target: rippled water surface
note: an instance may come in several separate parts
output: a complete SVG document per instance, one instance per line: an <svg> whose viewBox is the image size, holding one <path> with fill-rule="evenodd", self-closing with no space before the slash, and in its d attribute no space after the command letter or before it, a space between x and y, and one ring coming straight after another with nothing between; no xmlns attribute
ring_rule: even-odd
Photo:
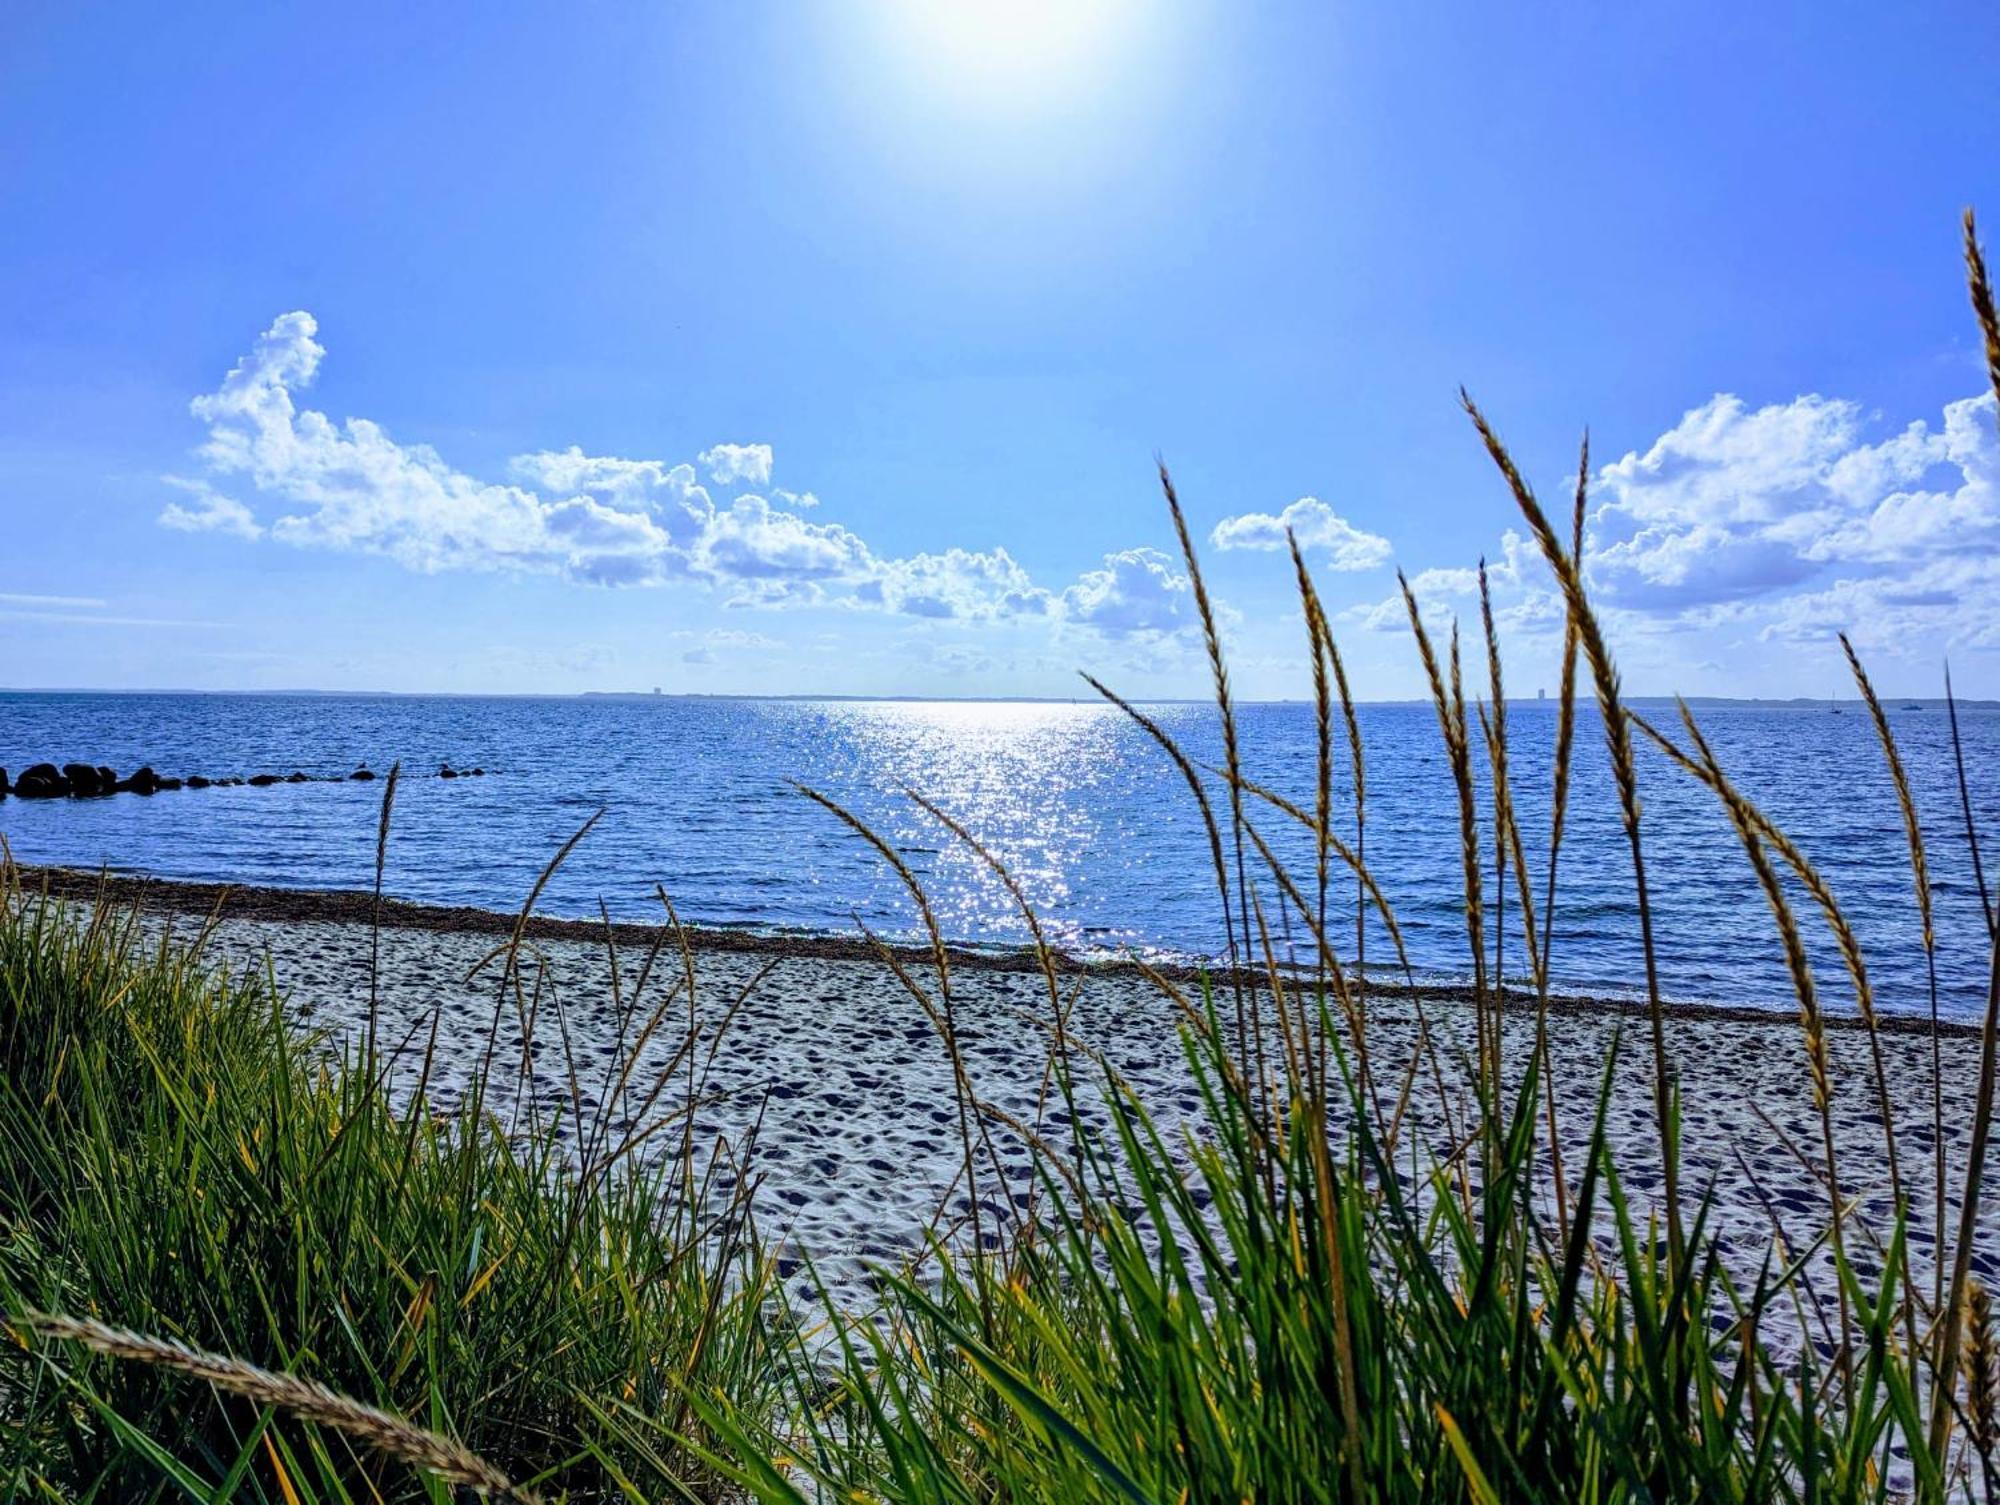
<svg viewBox="0 0 2000 1505"><path fill-rule="evenodd" d="M644 918L663 884L685 918L706 924L852 931L856 920L907 936L916 920L899 884L870 849L787 783L810 782L878 826L932 891L943 928L956 940L1009 943L1025 934L1004 891L977 859L897 792L911 785L961 820L1013 869L1055 938L1073 950L1215 955L1223 942L1205 835L1183 779L1153 743L1115 711L1092 704L176 695L0 694L0 768L72 760L174 774L335 773L402 760L406 774L484 765L485 779L411 778L398 796L387 886L405 898L508 908L518 904L551 854L594 809L606 815L549 887L546 910ZM21 860L273 885L364 888L371 879L380 782L226 788L78 801L0 801L0 830ZM1882 1007L1921 1013L1929 1005L1899 810L1868 720L1858 709L1721 706L1700 712L1716 752L1739 785L1784 825L1832 882L1866 945ZM1664 986L1675 997L1782 1005L1789 997L1768 908L1713 798L1648 750L1640 772ZM1449 976L1467 972L1456 802L1430 707L1382 704L1361 710L1367 765L1367 852L1420 970ZM1594 713L1584 714L1558 892L1555 971L1567 988L1628 991L1642 983L1629 865ZM1988 959L1943 711L1891 709L1930 843L1943 1010L1968 1017L1983 1000ZM1241 731L1251 776L1309 804L1316 750L1309 706L1246 706ZM1538 900L1544 873L1554 706L1524 702L1509 711L1512 766ZM2000 712L1960 711L1976 817L1987 836L2000 829ZM1208 706L1149 707L1198 763L1221 760L1219 728ZM1310 852L1290 818L1254 801L1249 815L1310 886ZM1811 936L1828 996L1847 1000L1843 974L1814 923ZM1329 906L1352 951L1352 883L1337 880ZM1337 772L1343 836L1353 838L1350 772L1343 747ZM1508 972L1523 954L1509 894ZM1386 934L1370 926L1370 965L1390 956ZM1283 903L1265 895L1272 929L1283 931Z"/></svg>

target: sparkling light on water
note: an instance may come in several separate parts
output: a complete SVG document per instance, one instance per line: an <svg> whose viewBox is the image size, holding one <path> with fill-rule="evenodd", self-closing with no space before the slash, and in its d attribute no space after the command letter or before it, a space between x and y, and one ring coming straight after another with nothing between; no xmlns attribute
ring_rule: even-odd
<svg viewBox="0 0 2000 1505"><path fill-rule="evenodd" d="M1010 868L1056 942L1076 951L1217 955L1223 939L1205 832L1180 775L1144 732L1103 704L0 694L0 767L73 759L173 773L346 772L362 761L426 775L444 761L493 771L480 781L411 777L398 797L388 886L403 897L506 909L517 905L552 852L597 808L606 815L546 892L551 913L655 915L657 882L695 923L853 932L855 919L899 938L916 934L916 915L900 882L865 844L789 786L798 779L848 806L892 844L931 894L940 924L953 940L1019 945L1027 934L1004 887L979 859L899 791L915 787L962 822ZM370 882L379 783L312 783L80 801L0 801L0 829L21 859L288 886L363 888ZM1723 707L1704 714L1710 736L1734 779L1790 831L1834 885L1866 947L1883 1007L1920 1012L1927 1007L1900 817L1866 718L1814 709ZM1780 1004L1789 996L1767 909L1712 796L1646 752L1641 784L1665 982L1675 996ZM1420 970L1458 977L1467 971L1455 804L1433 714L1425 705L1363 708L1369 764L1368 853ZM1629 868L1594 715L1582 720L1556 922L1558 980L1577 989L1632 991L1640 977ZM1968 1015L1982 999L1987 959L1942 712L1892 711L1930 839L1947 1012ZM1245 706L1241 734L1253 777L1309 805L1316 753L1309 707ZM1554 715L1530 703L1513 714L1515 789L1540 901ZM2000 830L2000 712L1961 716L1981 827ZM1149 707L1198 764L1221 760L1216 716L1205 705ZM1306 834L1281 813L1252 800L1249 816L1303 878L1313 867ZM1815 915L1802 913L1824 989L1837 1006L1845 979ZM1343 953L1352 953L1352 881L1336 871L1329 904ZM1344 745L1334 805L1344 835L1353 836ZM1304 945L1295 919L1267 892L1274 931ZM1378 925L1368 937L1371 965L1391 957ZM1518 973L1523 942L1510 919L1508 971Z"/></svg>

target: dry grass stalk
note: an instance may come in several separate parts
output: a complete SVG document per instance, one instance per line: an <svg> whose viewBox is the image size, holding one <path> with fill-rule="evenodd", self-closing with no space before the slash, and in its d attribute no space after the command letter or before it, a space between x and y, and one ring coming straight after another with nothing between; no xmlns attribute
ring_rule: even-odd
<svg viewBox="0 0 2000 1505"><path fill-rule="evenodd" d="M511 992L522 1033L521 1079L531 1078L543 972L538 974L536 990L532 1004L522 994L519 957L533 911L550 879L606 812L601 808L592 814L551 858L537 878L525 900L512 929L504 953L504 961L481 1068L477 1074L480 1087L473 1106L474 1117L483 1109L484 1088L497 1044L500 1013ZM516 1112L520 1103L522 1095L516 1097Z"/></svg>
<svg viewBox="0 0 2000 1505"><path fill-rule="evenodd" d="M1413 987L1414 982L1399 923L1392 908L1374 876L1355 850L1329 831L1325 834L1328 846L1356 875L1358 887L1368 902L1372 903L1381 919L1397 952L1398 963ZM1244 792L1264 801L1310 830L1318 831L1313 816L1282 795L1255 781L1246 778L1241 782Z"/></svg>
<svg viewBox="0 0 2000 1505"><path fill-rule="evenodd" d="M829 797L805 785L794 783L794 788L829 811L871 845L894 870L913 899L929 940L938 986L938 1001L935 1006L889 947L877 940L877 947L909 992L925 1007L942 1038L953 1069L954 1094L963 1150L963 1164L975 1248L986 1248L980 1212L980 1185L976 1170L975 1124L984 1138L984 1121L974 1112L974 1092L960 1049L947 946L926 892L892 844L875 832L868 824ZM989 1137L986 1143L989 1158L996 1164ZM991 1311L985 1313L990 1327Z"/></svg>
<svg viewBox="0 0 2000 1505"><path fill-rule="evenodd" d="M1560 1234L1568 1239L1567 1193L1558 1105L1549 1058L1547 1022L1559 859L1565 829L1576 716L1576 687L1579 638L1574 615L1566 612L1553 762L1551 816L1539 952L1536 959L1537 1008L1533 1049L1542 1065L1553 1186ZM1581 574L1590 469L1590 443L1587 429L1581 441L1574 498L1569 556L1573 569ZM1521 887L1527 893L1525 875Z"/></svg>
<svg viewBox="0 0 2000 1505"><path fill-rule="evenodd" d="M1880 1034L1880 1024L1861 942L1827 881L1788 834L1755 805L1745 801L1745 814L1752 820L1758 837L1782 857L1822 912L1843 959L1870 1044L1872 1070L1893 1202L1900 1208L1907 1205L1900 1168L1894 1106ZM1716 790L1709 768L1686 752L1636 712L1627 712L1630 720L1673 762L1712 791ZM1905 1278L1900 1282L1907 1342L1914 1353L1918 1338L1905 1254Z"/></svg>
<svg viewBox="0 0 2000 1505"><path fill-rule="evenodd" d="M1350 1032L1355 1027L1352 1018L1352 999L1339 960L1324 931L1320 929L1309 900L1253 823L1245 819L1244 829L1270 871L1281 892L1296 910L1314 942L1321 976L1327 978L1342 1009L1349 1016ZM1267 973L1274 964L1267 961Z"/></svg>
<svg viewBox="0 0 2000 1505"><path fill-rule="evenodd" d="M1172 761L1195 799L1210 847L1211 864L1219 895L1232 979L1237 999L1236 1017L1237 1049L1247 1055L1248 1023L1242 996L1242 969L1235 964L1238 952L1231 906L1231 890L1227 862L1213 806L1196 766L1177 742L1161 725L1086 671L1080 676L1105 699L1145 731ZM1245 1095L1251 1091L1249 1070L1232 1068L1226 1075L1231 1090Z"/></svg>
<svg viewBox="0 0 2000 1505"><path fill-rule="evenodd" d="M1981 1036L1979 1077L1972 1111L1970 1143L1958 1219L1956 1247L1934 1382L1930 1440L1932 1455L1942 1469L1948 1442L1950 1414L1948 1378L1956 1367L1962 1333L1962 1310L1968 1283L1996 1095L1996 1054L2000 1054L2000 942L1994 943ZM1964 218L1964 246L1971 299L1981 328L1996 396L2000 398L2000 316L1977 239L1974 217L1969 209Z"/></svg>
<svg viewBox="0 0 2000 1505"><path fill-rule="evenodd" d="M1674 1085L1666 1045L1665 1008L1659 985L1650 899L1644 863L1636 763L1624 714L1618 672L1583 581L1580 561L1566 553L1548 518L1502 442L1468 394L1461 392L1462 403L1506 482L1559 583L1578 642L1591 668L1632 861L1646 983L1653 1062L1655 1110L1659 1135L1670 1254L1676 1271L1684 1263L1685 1235L1680 1192L1678 1136L1674 1116Z"/></svg>
<svg viewBox="0 0 2000 1505"><path fill-rule="evenodd" d="M904 785L905 796L938 821L996 875L1028 926L1049 997L1051 1042L1037 1093L1034 1125L1037 1137L1043 1124L1050 1087L1054 1082L1062 1093L1073 1125L1078 1121L1069 1066L1069 1009L1064 1006L1053 950L1047 942L1040 920L1012 872L964 825L914 789ZM1032 1224L1035 1202L1041 1187L1031 1187L1027 1221ZM1072 991L1072 1004L1078 995Z"/></svg>
<svg viewBox="0 0 2000 1505"><path fill-rule="evenodd" d="M1559 684L1558 715L1553 761L1553 779L1548 873L1546 877L1540 974L1545 979L1549 970L1549 952L1553 942L1555 895L1558 859L1565 829L1575 723L1575 693L1579 638L1575 618L1566 615L1564 650ZM1569 556L1573 569L1581 573L1590 463L1590 445L1587 431L1581 442L1572 521L1572 535Z"/></svg>
<svg viewBox="0 0 2000 1505"><path fill-rule="evenodd" d="M2000 313L1996 313L1995 297L1984 258L1978 243L1974 212L1968 207L1963 215L1963 241L1969 294L1981 331L1990 384L2000 399ZM2000 412L1996 412L1996 422L2000 422Z"/></svg>
<svg viewBox="0 0 2000 1505"><path fill-rule="evenodd" d="M1327 929L1327 897L1330 873L1329 845L1332 790L1332 749L1331 698L1322 607L1294 533L1287 528L1287 543L1293 562L1309 644L1315 708L1315 866L1318 930L1323 936ZM1360 1070L1367 1071L1364 1026L1358 1015L1351 1012L1351 1026ZM1316 1090L1323 1094L1326 1068L1323 1039L1314 1064L1319 1079Z"/></svg>
<svg viewBox="0 0 2000 1505"><path fill-rule="evenodd" d="M1517 892L1521 898L1524 936L1536 992L1535 1026L1530 1051L1540 1075L1548 1127L1551 1176L1559 1236L1566 1241L1569 1235L1568 1200L1560 1139L1556 1089L1553 1076L1547 1029L1548 973L1543 950L1538 947L1538 926L1524 844L1514 804L1509 798L1503 837L1513 860ZM1486 729L1491 757L1492 730L1482 712L1482 727Z"/></svg>
<svg viewBox="0 0 2000 1505"><path fill-rule="evenodd" d="M1229 679L1214 611L1181 505L1164 461L1157 464L1158 473L1195 600L1221 722L1226 763L1233 777L1241 774L1241 756ZM1242 943L1246 953L1250 943L1248 901L1243 889L1246 879L1243 852L1239 836L1235 852L1240 924L1243 930ZM1232 788L1232 818L1241 821L1240 795Z"/></svg>
<svg viewBox="0 0 2000 1505"><path fill-rule="evenodd" d="M1507 710L1501 661L1485 559L1481 558L1477 567L1482 624L1486 643L1491 701L1491 716L1481 710L1492 777L1495 827L1495 948L1494 983L1497 1010L1504 1010L1505 984L1505 914L1506 880L1509 857L1507 834L1513 824L1511 788L1508 775ZM1522 894L1527 927L1527 942L1532 959L1534 952L1532 913L1526 912L1527 894Z"/></svg>
<svg viewBox="0 0 2000 1505"><path fill-rule="evenodd" d="M1869 677L1845 632L1837 635L1858 688L1868 708L1891 775L1904 825L1926 952L1935 950L1933 904L1924 839L1911 786L1885 713Z"/></svg>
<svg viewBox="0 0 2000 1505"><path fill-rule="evenodd" d="M1503 875L1511 862L1516 891L1520 899L1525 948L1528 954L1530 975L1539 989L1541 976L1538 943L1538 925L1526 861L1525 850L1510 789L1502 807L1496 810L1496 870ZM1496 761L1504 771L1506 755L1498 740L1505 735L1483 705L1479 713L1483 738L1488 749L1489 763ZM1496 981L1496 993L1504 1004L1504 984ZM1500 968L1500 954L1496 940L1496 979ZM1496 904L1496 930L1499 924Z"/></svg>
<svg viewBox="0 0 2000 1505"><path fill-rule="evenodd" d="M1833 1245L1840 1259L1845 1260L1844 1215L1832 1114L1833 1081L1824 1015L1799 927L1766 851L1752 804L1729 781L1684 701L1678 707L1685 728L1707 773L1710 786L1721 798L1772 911L1778 929L1787 966L1799 1002L1804 1043L1815 1108L1819 1116L1828 1187ZM1840 1288L1841 1347L1840 1362L1843 1374L1847 1374L1852 1350L1851 1312L1845 1283Z"/></svg>
<svg viewBox="0 0 2000 1505"><path fill-rule="evenodd" d="M1838 637L1858 688L1870 712L1872 724L1890 772L1904 826L1910 867L1920 919L1927 972L1931 1029L1933 1118L1935 1247L1941 1248L1946 1228L1945 1164L1942 1097L1942 1056L1940 1047L1934 915L1925 844L1915 800L1895 739L1873 685L1845 632ZM1942 1300L1944 1264L1941 1258L1934 1261L1933 1308Z"/></svg>
<svg viewBox="0 0 2000 1505"><path fill-rule="evenodd" d="M1952 686L1949 662L1944 667L1945 696L1961 809L1977 894L1990 941L2000 940L2000 920L1996 918L1987 887L1979 838L1971 802L1970 785L1966 771L1955 697Z"/></svg>
<svg viewBox="0 0 2000 1505"><path fill-rule="evenodd" d="M1942 1096L1942 1060L1940 1042L1933 901L1924 839L1912 788L1884 711L1868 675L1845 632L1838 637L1858 688L1870 712L1872 723L1891 775L1904 825L1913 884L1921 923L1926 962L1931 1028L1935 1218L1936 1247L1942 1249L1946 1230L1945 1165ZM1943 1260L1934 1261L1933 1307L1943 1300Z"/></svg>
<svg viewBox="0 0 2000 1505"><path fill-rule="evenodd" d="M1342 655L1323 611L1319 620L1324 647L1333 673L1336 692L1348 735L1352 772L1355 824L1355 849L1361 862L1366 863L1366 764L1363 741ZM1357 867L1356 920L1356 952L1357 986L1363 995L1362 1006L1365 1010L1366 979L1365 905L1359 888L1361 869Z"/></svg>
<svg viewBox="0 0 2000 1505"><path fill-rule="evenodd" d="M368 1059L372 1063L376 1056L379 1007L380 916L393 807L399 780L400 760L393 763L386 779L378 823L371 916L370 987L366 1050Z"/></svg>
<svg viewBox="0 0 2000 1505"><path fill-rule="evenodd" d="M1450 711L1459 761L1452 769L1460 797L1462 858L1465 863L1469 938L1474 958L1475 997L1484 1001L1489 995L1484 946L1485 918L1483 880L1479 866L1476 791L1472 768L1467 701L1464 692L1459 624L1454 617L1449 643L1449 673ZM1497 1026L1489 1020L1489 1046L1497 1062Z"/></svg>
<svg viewBox="0 0 2000 1505"><path fill-rule="evenodd" d="M2000 424L2000 319L1985 263L1978 246L1974 214L1969 207L1964 213L1964 249L1971 299L1981 329L1990 383L1996 396L1996 424ZM1989 901L1978 838L1975 829L1948 663L1945 669L1945 686L1961 798L1974 874L1990 939L2000 943L2000 915Z"/></svg>
<svg viewBox="0 0 2000 1505"><path fill-rule="evenodd" d="M1483 706L1479 713L1491 773L1495 828L1494 1011L1493 1032L1496 1056L1495 1087L1498 1091L1498 1054L1506 1006L1505 961L1505 905L1508 867L1511 856L1521 905L1524 939L1531 971L1538 981L1538 999L1546 994L1539 981L1541 976L1532 893L1514 809L1508 758L1507 707L1502 665L1486 564L1482 556L1477 567L1482 626L1486 642L1492 708L1490 715ZM1544 1037L1538 1004L1538 1026L1534 1048L1546 1081L1547 1062L1543 1055ZM1567 1233L1567 1214L1558 1214L1563 1233Z"/></svg>
<svg viewBox="0 0 2000 1505"><path fill-rule="evenodd" d="M1329 935L1318 928L1296 883L1255 826L1246 818L1245 829L1281 890L1301 916L1315 942L1323 974L1332 981L1336 1001L1340 1004L1352 1035L1360 1034L1359 1017L1364 1006L1359 985L1343 978ZM1398 920L1371 872L1339 838L1328 833L1329 844L1356 873L1359 887L1376 906L1395 947L1409 988L1416 986ZM1241 781L1244 792L1265 801L1311 831L1315 829L1314 818L1287 798L1246 778ZM1371 1077L1363 1076L1363 1087L1373 1106L1386 1143L1395 1143L1395 1117L1384 1123L1378 1086ZM1419 1023L1419 1049L1428 1054L1433 1052L1421 997L1413 993L1412 1000ZM1440 1105L1450 1112L1440 1074L1439 1079ZM1357 1060L1358 1074L1363 1063Z"/></svg>
<svg viewBox="0 0 2000 1505"><path fill-rule="evenodd" d="M1400 569L1398 579L1431 692L1459 802L1464 901L1468 940L1473 962L1480 1070L1483 1079L1491 1067L1492 1053L1486 1009L1486 985L1481 886L1476 803L1462 712L1463 696L1449 689L1414 594ZM1456 680L1456 631L1454 627L1453 644L1454 680Z"/></svg>
<svg viewBox="0 0 2000 1505"><path fill-rule="evenodd" d="M1181 504L1164 461L1158 461L1157 470L1190 583L1202 630L1223 735L1225 762L1231 776L1230 797L1238 913L1245 956L1239 960L1245 963L1252 935L1243 834L1242 791L1235 781L1241 777L1241 755L1232 693L1215 614ZM1239 1049L1254 1049L1255 1068L1245 1074L1262 1083L1268 1076L1260 1014L1246 1007L1240 965L1234 972Z"/></svg>
<svg viewBox="0 0 2000 1505"><path fill-rule="evenodd" d="M389 1413L338 1394L314 1381L265 1369L236 1359L198 1350L177 1341L150 1336L86 1319L30 1312L18 1320L44 1337L75 1342L101 1355L182 1373L263 1406L275 1407L308 1422L327 1427L443 1480L526 1505L538 1505L538 1496L512 1483L501 1470L456 1442Z"/></svg>
<svg viewBox="0 0 2000 1505"><path fill-rule="evenodd" d="M1227 865L1217 820L1209 797L1195 766L1171 735L1154 720L1088 672L1082 672L1081 677L1103 698L1121 711L1151 737L1169 757L1181 774L1197 804L1209 844L1211 862L1221 900L1226 942L1233 963L1236 952Z"/></svg>
<svg viewBox="0 0 2000 1505"><path fill-rule="evenodd" d="M1355 954L1357 1007L1365 1019L1366 1003L1366 881L1364 869L1366 850L1366 762L1362 735L1343 659L1323 609L1316 620L1321 643L1332 672L1336 694L1347 733L1352 771L1355 828L1356 876Z"/></svg>
<svg viewBox="0 0 2000 1505"><path fill-rule="evenodd" d="M1971 1281L1965 1298L1966 1343L1962 1362L1964 1397L1961 1409L1975 1454L1980 1461L1987 1497L2000 1497L2000 1335L1996 1335L1989 1296L1982 1282Z"/></svg>

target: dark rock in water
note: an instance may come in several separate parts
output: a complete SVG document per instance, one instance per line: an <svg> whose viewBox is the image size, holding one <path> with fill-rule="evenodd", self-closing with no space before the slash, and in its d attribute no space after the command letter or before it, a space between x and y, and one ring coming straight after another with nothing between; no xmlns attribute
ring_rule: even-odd
<svg viewBox="0 0 2000 1505"><path fill-rule="evenodd" d="M5 796L8 792L10 787L7 772L5 768L0 768L0 796Z"/></svg>
<svg viewBox="0 0 2000 1505"><path fill-rule="evenodd" d="M158 780L156 788L162 791L177 791L183 787L183 780L178 777L165 777Z"/></svg>
<svg viewBox="0 0 2000 1505"><path fill-rule="evenodd" d="M13 791L17 796L25 798L51 798L66 795L69 791L69 784L60 771L52 764L42 763L29 767L14 784Z"/></svg>
<svg viewBox="0 0 2000 1505"><path fill-rule="evenodd" d="M439 777L449 779L455 779L460 775L448 764L440 766Z"/></svg>
<svg viewBox="0 0 2000 1505"><path fill-rule="evenodd" d="M96 770L99 780L106 790L114 789L118 781L114 769L108 766L100 765Z"/></svg>
<svg viewBox="0 0 2000 1505"><path fill-rule="evenodd" d="M118 787L134 793L149 795L153 793L159 788L160 780L156 772L151 766L147 765L140 768Z"/></svg>
<svg viewBox="0 0 2000 1505"><path fill-rule="evenodd" d="M308 776L302 772L295 770L285 781L289 783L301 783L309 781Z"/></svg>
<svg viewBox="0 0 2000 1505"><path fill-rule="evenodd" d="M475 777L484 776L485 770L481 767L474 767L468 776Z"/></svg>
<svg viewBox="0 0 2000 1505"><path fill-rule="evenodd" d="M247 783L254 787L267 787L281 781L278 775L264 773L249 777Z"/></svg>
<svg viewBox="0 0 2000 1505"><path fill-rule="evenodd" d="M67 781L70 795L78 797L87 797L110 793L115 784L115 779L110 783L100 782L99 770L95 766L78 763L72 763L63 766L62 776Z"/></svg>
<svg viewBox="0 0 2000 1505"><path fill-rule="evenodd" d="M186 786L190 789L205 789L210 787L211 780L201 775L190 775L186 780Z"/></svg>
<svg viewBox="0 0 2000 1505"><path fill-rule="evenodd" d="M378 776L364 765L355 770L349 777L352 781L372 781Z"/></svg>

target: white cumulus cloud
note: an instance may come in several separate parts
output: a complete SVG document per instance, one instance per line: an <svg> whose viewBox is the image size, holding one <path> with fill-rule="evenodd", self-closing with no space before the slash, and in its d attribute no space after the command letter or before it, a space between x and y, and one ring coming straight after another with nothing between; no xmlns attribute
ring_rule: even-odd
<svg viewBox="0 0 2000 1505"><path fill-rule="evenodd" d="M1317 497L1305 496L1290 504L1277 515L1253 512L1224 519L1213 529L1212 540L1221 549L1277 550L1284 547L1288 530L1296 537L1302 549L1320 551L1326 566L1336 571L1359 571L1386 564L1392 553L1389 539L1358 528Z"/></svg>
<svg viewBox="0 0 2000 1505"><path fill-rule="evenodd" d="M1176 561L1157 549L1140 547L1107 555L1102 569L1084 572L1061 596L1061 606L1070 620L1117 636L1171 634L1193 626L1196 618L1189 582Z"/></svg>
<svg viewBox="0 0 2000 1505"><path fill-rule="evenodd" d="M1188 582L1151 549L1119 554L1060 593L1038 585L1004 549L955 548L900 557L880 555L847 526L802 515L819 501L809 492L745 492L718 503L690 464L585 453L577 447L516 455L498 483L457 470L429 445L402 442L365 417L337 421L298 402L325 357L313 315L297 310L279 317L213 392L193 399L190 410L208 429L198 453L214 476L247 484L279 510L268 524L206 480L171 480L194 500L169 504L159 518L162 526L384 556L414 571L483 570L547 574L594 586L647 586L680 580L720 588L726 605L755 608L839 606L958 621L1034 619L1078 624L1113 635L1170 633L1186 622ZM696 457L714 485L769 487L771 446L718 444Z"/></svg>
<svg viewBox="0 0 2000 1505"><path fill-rule="evenodd" d="M1892 571L1907 580L1946 554L1991 550L2000 540L2000 450L1991 395L1948 404L1938 429L1919 421L1876 443L1863 439L1867 420L1857 403L1811 395L1753 410L1735 396L1719 395L1687 414L1643 453L1635 451L1600 469L1590 535L1592 572L1610 599L1643 609L1668 610L1818 588Z"/></svg>
<svg viewBox="0 0 2000 1505"><path fill-rule="evenodd" d="M1857 402L1811 394L1757 408L1721 393L1691 410L1654 441L1598 468L1592 479L1584 558L1586 577L1615 637L1635 648L1695 631L1738 645L1824 645L1840 630L1881 652L2000 647L2000 440L1992 394L1949 402L1936 425L1920 420L1888 433ZM1489 570L1502 627L1558 635L1564 614L1538 553L1510 530ZM1476 613L1472 566L1446 563L1415 573L1410 581L1424 611ZM1345 613L1368 627L1401 632L1408 618L1399 594Z"/></svg>
<svg viewBox="0 0 2000 1505"><path fill-rule="evenodd" d="M707 470L711 481L719 485L731 485L739 482L761 487L768 485L772 473L773 449L767 444L740 445L724 443L713 446L699 454L698 459Z"/></svg>

